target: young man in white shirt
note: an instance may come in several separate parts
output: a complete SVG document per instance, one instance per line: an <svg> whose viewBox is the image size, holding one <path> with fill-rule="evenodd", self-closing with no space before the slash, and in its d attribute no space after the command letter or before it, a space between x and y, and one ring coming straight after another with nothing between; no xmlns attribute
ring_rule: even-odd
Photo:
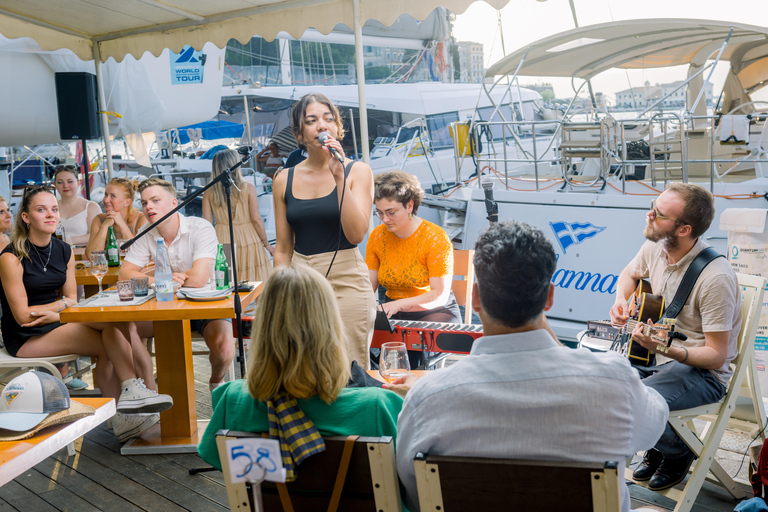
<svg viewBox="0 0 768 512"><path fill-rule="evenodd" d="M167 248L173 273L173 281L184 287L203 287L210 277L209 262L215 261L218 244L214 228L207 220L196 217L186 217L177 212L131 246L120 269L119 276L121 280L146 276L140 271L155 255L157 247L156 238L163 237ZM224 377L234 357L234 347L231 322L227 319L191 320L191 328L202 334L210 351L211 374L209 385L212 389L223 383ZM148 226L160 219L177 205L176 189L169 181L153 178L143 181L138 188L140 193L143 212L149 222ZM137 325L139 336L143 338L153 336L153 323L140 321ZM148 354L137 363L143 372L152 373L152 365ZM154 282L154 278L150 276L150 282Z"/></svg>

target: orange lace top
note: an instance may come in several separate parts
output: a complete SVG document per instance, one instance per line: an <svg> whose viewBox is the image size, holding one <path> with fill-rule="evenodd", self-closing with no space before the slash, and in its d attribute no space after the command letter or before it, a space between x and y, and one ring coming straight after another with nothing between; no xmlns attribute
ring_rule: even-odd
<svg viewBox="0 0 768 512"><path fill-rule="evenodd" d="M430 291L429 278L453 275L453 248L449 238L443 229L433 223L423 220L421 224L411 236L405 239L400 239L390 232L383 224L376 227L369 237L366 247L366 263L369 269L378 271L378 282L387 290L385 295L395 300L417 296Z"/></svg>

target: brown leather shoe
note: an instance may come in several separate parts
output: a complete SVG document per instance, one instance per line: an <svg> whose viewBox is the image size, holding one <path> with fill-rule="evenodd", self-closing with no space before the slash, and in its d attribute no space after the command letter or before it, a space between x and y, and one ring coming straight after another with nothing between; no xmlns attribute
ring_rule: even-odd
<svg viewBox="0 0 768 512"><path fill-rule="evenodd" d="M663 490L674 486L683 481L687 475L690 467L695 457L692 451L680 458L671 459L666 456L657 470L650 480L648 485L648 489L655 491Z"/></svg>
<svg viewBox="0 0 768 512"><path fill-rule="evenodd" d="M663 454L659 451L655 449L651 449L646 452L642 461L634 471L632 476L635 481L647 481L653 476L661 464L664 458Z"/></svg>

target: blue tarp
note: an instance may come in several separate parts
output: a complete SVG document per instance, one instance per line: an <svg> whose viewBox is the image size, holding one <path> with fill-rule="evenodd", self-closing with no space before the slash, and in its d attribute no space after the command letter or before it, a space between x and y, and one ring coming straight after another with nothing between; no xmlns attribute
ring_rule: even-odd
<svg viewBox="0 0 768 512"><path fill-rule="evenodd" d="M194 129L201 128L202 139L209 140L213 140L225 138L241 138L243 134L244 128L244 124L238 124L225 121L216 121L214 120L178 128L179 136L179 143L186 144L191 141L186 130L190 128Z"/></svg>

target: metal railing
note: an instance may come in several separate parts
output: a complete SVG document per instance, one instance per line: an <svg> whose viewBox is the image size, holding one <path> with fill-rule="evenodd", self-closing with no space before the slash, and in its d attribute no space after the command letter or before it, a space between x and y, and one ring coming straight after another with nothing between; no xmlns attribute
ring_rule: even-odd
<svg viewBox="0 0 768 512"><path fill-rule="evenodd" d="M759 139L741 147L741 153L733 156L718 155L717 148L720 144L717 122L719 115L689 116L684 117L674 113L655 114L649 119L615 120L615 130L601 130L599 167L598 174L620 183L621 193L625 194L627 177L631 176L635 180L650 179L655 186L656 173L663 173L661 181L690 181L689 167L694 163L700 168L695 177L709 177L710 191L728 175L754 166L755 178L768 178L768 113L751 114L752 120L761 129ZM576 175L584 171L586 158L567 169L563 166L563 157L561 147L563 130L568 131L568 121L558 120L535 121L524 120L520 121L477 121L473 125L468 138L472 138L474 149L482 146L482 151L475 151L474 158L479 174L488 166L503 177L507 188L512 177L530 173L532 168L536 191L540 190L542 168L560 167L560 178L569 183L568 171ZM648 143L648 155L644 158L631 158L628 154L628 143L643 140ZM629 125L635 125L639 132L648 131L649 136L635 137L627 134ZM628 171L641 169L643 165L651 175L630 175ZM690 145L692 136L698 137L697 151L691 152ZM470 153L460 154L455 144L454 149L457 162L467 157ZM732 164L726 171L718 171L718 164ZM701 170L702 164L708 164L709 173L703 176ZM517 148L517 155L509 155L510 148ZM673 165L678 170L679 176L672 176ZM457 181L460 181L460 169L457 163ZM549 133L543 133L542 126L547 126ZM654 145L662 148L654 153ZM553 134L551 127L556 126ZM672 149L672 140L676 146Z"/></svg>

